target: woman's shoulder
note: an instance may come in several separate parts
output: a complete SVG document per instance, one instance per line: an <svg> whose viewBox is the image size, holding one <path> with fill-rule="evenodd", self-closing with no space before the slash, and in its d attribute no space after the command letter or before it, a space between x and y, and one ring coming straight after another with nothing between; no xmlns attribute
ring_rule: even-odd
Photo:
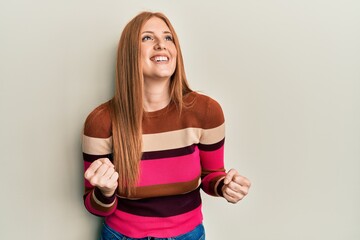
<svg viewBox="0 0 360 240"><path fill-rule="evenodd" d="M220 104L216 100L209 96L205 94L198 92L191 92L186 96L185 103L191 110L191 112L195 113L197 114L199 118L203 119L203 123L205 128L210 128L218 125L223 123L224 121L224 117L222 109Z"/></svg>
<svg viewBox="0 0 360 240"><path fill-rule="evenodd" d="M196 102L196 104L203 105L209 105L207 104L214 105L221 105L215 99L204 93L196 91L193 91L185 95L185 102L187 103Z"/></svg>
<svg viewBox="0 0 360 240"><path fill-rule="evenodd" d="M107 138L111 136L111 126L110 105L110 101L108 101L98 106L93 110L90 113L87 117L85 121L84 128L84 135L91 137L102 138Z"/></svg>
<svg viewBox="0 0 360 240"><path fill-rule="evenodd" d="M221 107L217 100L203 93L194 91L190 93L188 93L185 97L185 105L187 105L192 106L198 110L204 109L202 110L211 109L216 109L221 110Z"/></svg>

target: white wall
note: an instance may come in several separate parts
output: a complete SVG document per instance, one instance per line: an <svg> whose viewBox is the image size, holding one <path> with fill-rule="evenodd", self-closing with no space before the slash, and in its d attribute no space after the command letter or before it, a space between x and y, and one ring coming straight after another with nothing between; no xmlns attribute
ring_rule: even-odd
<svg viewBox="0 0 360 240"><path fill-rule="evenodd" d="M252 180L253 186L247 199L237 205L228 204L222 199L204 196L204 214L208 240L222 239L271 240L303 239L350 240L360 239L360 16L360 2L356 0L319 0L207 1L203 0L163 1L80 0L64 1L19 0L0 2L0 78L1 190L0 239L96 239L99 220L85 211L82 202L82 164L80 142L83 121L88 113L97 105L111 97L113 84L116 46L122 29L126 22L142 10L162 11L171 19L180 38L188 77L193 88L209 94L222 104L227 122L226 165L237 169Z"/></svg>

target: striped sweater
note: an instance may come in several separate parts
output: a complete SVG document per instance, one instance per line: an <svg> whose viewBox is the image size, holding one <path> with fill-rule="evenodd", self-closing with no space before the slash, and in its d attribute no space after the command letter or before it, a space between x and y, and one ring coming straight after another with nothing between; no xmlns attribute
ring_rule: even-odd
<svg viewBox="0 0 360 240"><path fill-rule="evenodd" d="M207 96L192 92L184 97L185 106L180 116L176 104L170 104L163 109L153 112L144 113L142 125L143 135L143 152L140 164L140 175L135 195L131 199L116 194L111 197L105 197L98 188L94 187L85 179L84 205L90 213L103 217L108 225L117 231L129 237L138 238L149 236L164 238L183 234L193 229L202 222L200 188L208 194L214 196L222 196L221 189L225 175L223 156L224 150L225 129L223 112L219 104L214 100ZM112 160L112 148L111 121L108 103L104 103L91 112L85 122L82 145L85 171L93 161L99 158L106 157Z"/></svg>

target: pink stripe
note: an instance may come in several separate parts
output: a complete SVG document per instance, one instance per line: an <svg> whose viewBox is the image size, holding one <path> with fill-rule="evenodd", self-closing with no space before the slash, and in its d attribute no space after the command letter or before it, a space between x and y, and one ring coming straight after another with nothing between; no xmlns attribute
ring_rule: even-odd
<svg viewBox="0 0 360 240"><path fill-rule="evenodd" d="M86 171L89 167L91 164L91 162L84 161L84 170Z"/></svg>
<svg viewBox="0 0 360 240"><path fill-rule="evenodd" d="M164 238L177 236L183 234L192 230L198 225L202 222L201 205L199 207L187 213L171 217L164 218L154 217L143 217L134 215L117 210L114 214L106 218L106 222L110 227L124 235L133 238L142 238L147 236L151 236L160 238Z"/></svg>
<svg viewBox="0 0 360 240"><path fill-rule="evenodd" d="M201 171L199 156L199 150L196 148L193 154L179 157L157 159L149 160L145 160L141 161L141 174L139 184L139 186L146 186L151 185L173 183L190 181L196 178L200 175Z"/></svg>
<svg viewBox="0 0 360 240"><path fill-rule="evenodd" d="M200 155L201 163L202 167L207 170L215 169L219 169L224 167L224 161L223 163L224 155L224 146L222 146L222 147L214 151L200 151Z"/></svg>

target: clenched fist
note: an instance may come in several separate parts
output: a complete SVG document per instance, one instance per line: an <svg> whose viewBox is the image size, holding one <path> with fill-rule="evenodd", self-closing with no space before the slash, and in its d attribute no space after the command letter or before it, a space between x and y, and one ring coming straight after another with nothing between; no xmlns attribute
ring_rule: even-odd
<svg viewBox="0 0 360 240"><path fill-rule="evenodd" d="M91 164L84 174L85 179L87 179L90 183L92 185L99 188L103 195L109 197L113 195L118 185L118 178L119 176L117 172L115 171L114 166L108 158L100 158L102 159L98 159Z"/></svg>
<svg viewBox="0 0 360 240"><path fill-rule="evenodd" d="M244 198L248 193L251 183L246 177L240 175L235 169L231 169L227 174L224 180L224 186L222 187L223 195L226 200L231 203L236 203Z"/></svg>

